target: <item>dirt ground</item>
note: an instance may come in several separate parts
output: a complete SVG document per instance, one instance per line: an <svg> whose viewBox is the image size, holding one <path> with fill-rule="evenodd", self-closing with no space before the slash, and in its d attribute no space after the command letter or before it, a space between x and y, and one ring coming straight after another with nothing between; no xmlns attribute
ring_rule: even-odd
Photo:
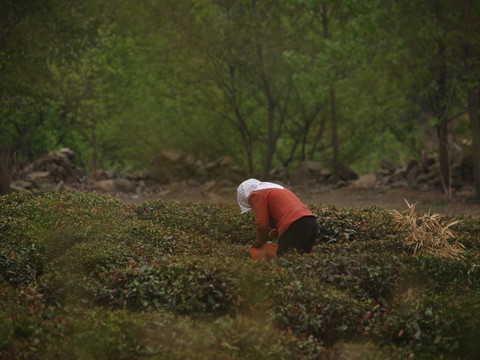
<svg viewBox="0 0 480 360"><path fill-rule="evenodd" d="M333 205L339 208L361 208L373 206L401 211L408 209L405 200L416 205L415 210L418 215L429 211L443 215L480 217L480 202L473 199L473 191L453 192L451 199L438 190L423 190L406 188L384 189L377 189L373 190L363 189L316 187L309 188L301 187L289 188L306 204L319 204L323 206ZM233 189L222 196L211 195L203 196L192 191L167 195L155 198L122 198L129 203L138 203L151 200L164 199L203 201L232 203L236 203L235 189Z"/></svg>
<svg viewBox="0 0 480 360"><path fill-rule="evenodd" d="M298 192L298 196L306 203L319 203L325 205L334 205L340 208L361 208L371 206L376 206L388 209L394 209L401 211L408 209L405 200L412 204L416 204L415 208L417 213L424 213L429 211L440 214L457 216L462 215L480 217L480 202L473 200L473 193L467 193L453 194L450 200L445 194L437 190L421 190L402 188L396 189L377 190L341 189L331 189L318 192L313 191L302 191Z"/></svg>

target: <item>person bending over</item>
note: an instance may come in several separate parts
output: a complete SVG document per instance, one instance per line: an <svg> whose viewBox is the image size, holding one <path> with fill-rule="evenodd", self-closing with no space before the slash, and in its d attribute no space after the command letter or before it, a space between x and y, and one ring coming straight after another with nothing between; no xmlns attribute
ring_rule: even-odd
<svg viewBox="0 0 480 360"><path fill-rule="evenodd" d="M237 199L242 214L248 211L253 210L255 218L255 225L257 236L257 240L251 245L254 247L261 247L272 238L278 239L277 256L280 256L292 249L296 249L300 253L311 253L315 239L318 235L318 225L315 217L309 209L297 198L293 192L282 186L271 182L262 182L253 178L244 181L239 186L237 190Z"/></svg>

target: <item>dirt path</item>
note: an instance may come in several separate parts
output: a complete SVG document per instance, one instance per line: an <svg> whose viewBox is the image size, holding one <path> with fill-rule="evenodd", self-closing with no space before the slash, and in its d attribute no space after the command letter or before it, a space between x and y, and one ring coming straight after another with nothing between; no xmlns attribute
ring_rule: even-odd
<svg viewBox="0 0 480 360"><path fill-rule="evenodd" d="M333 205L339 208L361 208L373 206L401 211L408 209L404 199L411 203L417 203L415 208L417 213L422 213L430 211L434 213L439 213L443 215L462 215L480 217L480 203L473 200L472 193L459 193L453 194L452 200L448 200L444 194L437 190L420 190L405 188L379 190L355 189L346 188L336 189L324 187L305 188L299 187L291 188L302 201L306 204L320 204L323 206ZM191 191L184 193L177 193L162 197L152 198L136 198L120 197L128 203L138 203L151 200L160 199L186 200L236 203L236 198L235 189L232 188L226 195L220 196L202 196Z"/></svg>
<svg viewBox="0 0 480 360"><path fill-rule="evenodd" d="M383 208L395 209L399 211L407 209L405 199L410 203L416 203L416 211L421 213L430 211L433 213L439 213L445 215L465 215L469 216L480 217L480 203L473 200L471 194L454 194L450 201L441 191L431 190L425 191L402 188L397 189L373 190L333 189L297 191L298 196L306 203L329 205L334 205L340 208L359 208L371 206L377 206Z"/></svg>

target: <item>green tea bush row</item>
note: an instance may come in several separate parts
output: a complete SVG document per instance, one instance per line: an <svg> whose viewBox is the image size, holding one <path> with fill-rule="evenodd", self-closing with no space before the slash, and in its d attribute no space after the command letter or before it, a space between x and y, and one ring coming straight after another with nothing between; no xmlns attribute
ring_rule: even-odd
<svg viewBox="0 0 480 360"><path fill-rule="evenodd" d="M179 257L167 257L156 259L154 263L140 267L127 267L123 269L117 269L101 278L95 291L100 303L117 307L125 307L131 310L150 310L163 308L176 313L186 314L207 315L211 313L235 313L240 307L257 305L264 303L268 294L266 275L258 269L267 264L257 263L234 262L227 258L199 258L195 256L181 256ZM257 287L261 287L263 291L258 291Z"/></svg>
<svg viewBox="0 0 480 360"><path fill-rule="evenodd" d="M254 221L252 212L239 216L239 207L225 204L218 204L214 205L206 202L179 202L166 200L168 201L157 201L140 204L135 209L140 219L147 220L155 224L174 229L206 236L215 240L232 243L250 244L254 241L256 234L252 225Z"/></svg>
<svg viewBox="0 0 480 360"><path fill-rule="evenodd" d="M455 225L455 233L464 240L467 250L463 261L447 260L430 255L413 256L402 244L403 234L395 229L392 216L382 209L341 210L311 206L319 224L319 240L310 255L293 254L267 262L251 261L247 248L255 236L253 214L240 215L235 205L188 202L158 201L130 206L106 196L96 194L24 192L0 197L0 358L77 358L224 359L315 359L348 358L349 354L374 359L434 358L475 359L478 354L480 287L479 224L474 218L465 218Z"/></svg>
<svg viewBox="0 0 480 360"><path fill-rule="evenodd" d="M376 207L372 207L360 210L338 209L333 206L327 207L311 206L312 213L315 215L319 224L319 242L328 244L335 243L342 243L350 241L364 241L381 239L393 232L393 217L389 215L386 211Z"/></svg>

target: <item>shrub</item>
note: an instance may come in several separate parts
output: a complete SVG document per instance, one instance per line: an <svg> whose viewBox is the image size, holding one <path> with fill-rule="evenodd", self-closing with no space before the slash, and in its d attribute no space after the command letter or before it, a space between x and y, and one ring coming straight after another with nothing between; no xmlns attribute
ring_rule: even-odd
<svg viewBox="0 0 480 360"><path fill-rule="evenodd" d="M258 272L259 268L269 265L262 263L244 263L234 262L227 258L202 258L187 256L180 257L169 257L159 258L149 265L138 267L129 266L122 269L116 269L99 280L95 293L101 303L133 310L150 310L163 308L177 313L202 315L202 314L234 312L241 307L256 307L264 302L268 294L268 283L266 273ZM261 292L257 292L259 287L263 288Z"/></svg>
<svg viewBox="0 0 480 360"><path fill-rule="evenodd" d="M311 206L320 226L320 240L310 255L293 254L267 262L251 261L247 248L255 236L253 214L239 215L236 205L159 201L130 206L102 194L40 192L16 193L0 197L0 358L103 358L314 359L347 358L353 355L367 359L440 358L478 358L480 286L479 221L472 218L462 218L448 228L466 246L462 261L422 253L414 257L403 245L404 232L395 229L394 217L386 211L376 208L344 210Z"/></svg>
<svg viewBox="0 0 480 360"><path fill-rule="evenodd" d="M108 240L122 240L124 235L122 227L134 218L133 214L126 205L119 201L103 195L75 193L60 193L39 191L14 193L7 196L0 197L0 222L1 226L0 239L0 274L4 281L27 284L42 275L48 263L62 256L77 244L97 239Z"/></svg>
<svg viewBox="0 0 480 360"><path fill-rule="evenodd" d="M393 218L384 210L374 207L367 208L362 210L337 209L333 206L325 208L314 206L309 207L316 217L319 225L319 242L328 244L337 243L342 243L354 241L364 241L381 239L392 233L392 222Z"/></svg>
<svg viewBox="0 0 480 360"><path fill-rule="evenodd" d="M13 288L6 286L0 286L0 293L1 304L0 309L0 358L11 359L20 359L57 358L61 354L62 344L69 333L71 318L58 308L47 306L43 300L43 295L31 287L21 287Z"/></svg>
<svg viewBox="0 0 480 360"><path fill-rule="evenodd" d="M323 340L327 345L331 345L340 339L347 339L355 333L360 320L366 311L364 301L355 299L347 288L342 290L334 286L326 284L323 280L311 266L299 266L289 267L288 259L281 262L287 266L284 271L280 272L276 278L274 290L274 316L277 322L288 329L299 335L311 334Z"/></svg>
<svg viewBox="0 0 480 360"><path fill-rule="evenodd" d="M141 220L147 220L165 227L205 236L218 241L233 243L249 244L253 242L256 236L254 228L254 218L252 212L239 216L238 206L223 204L212 205L206 202L177 202L169 200L163 201L159 201L149 202L138 205L135 210Z"/></svg>

